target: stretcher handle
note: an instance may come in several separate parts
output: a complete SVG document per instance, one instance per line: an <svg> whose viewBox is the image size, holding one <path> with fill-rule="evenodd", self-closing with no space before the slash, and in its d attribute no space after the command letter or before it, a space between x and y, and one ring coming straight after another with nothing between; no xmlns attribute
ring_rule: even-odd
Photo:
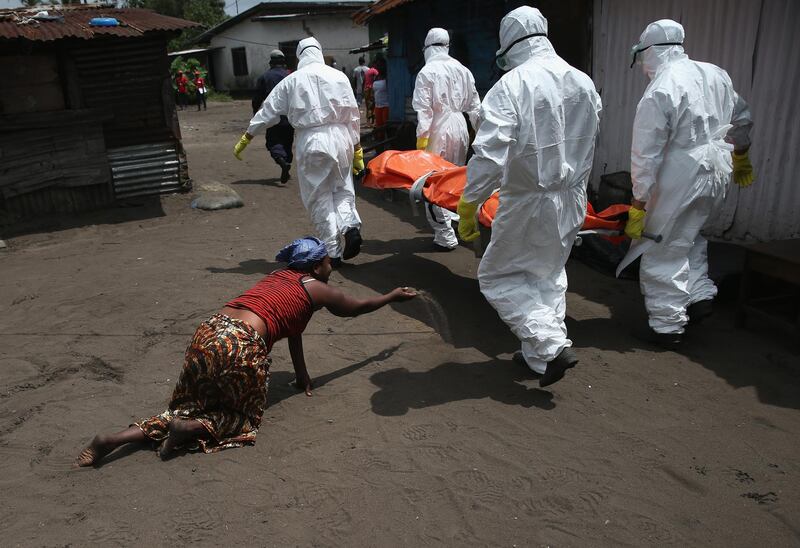
<svg viewBox="0 0 800 548"><path fill-rule="evenodd" d="M613 230L609 229L589 229L585 230L578 231L578 237L585 235L594 234L608 236L616 236L623 235L624 231ZM652 240L656 243L660 243L664 238L661 234L655 234L647 232L642 232L642 238Z"/></svg>
<svg viewBox="0 0 800 548"><path fill-rule="evenodd" d="M656 243L660 243L663 239L663 236L660 234L654 234L646 232L643 232L641 236L644 238L652 240Z"/></svg>

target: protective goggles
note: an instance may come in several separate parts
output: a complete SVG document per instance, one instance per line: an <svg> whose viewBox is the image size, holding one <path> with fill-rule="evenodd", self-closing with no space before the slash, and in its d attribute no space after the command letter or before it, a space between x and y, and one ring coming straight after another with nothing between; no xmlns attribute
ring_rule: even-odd
<svg viewBox="0 0 800 548"><path fill-rule="evenodd" d="M546 37L548 35L545 33L533 33L521 37L515 40L495 56L496 60L502 57L507 54L510 49L514 47L518 43L530 38L542 36Z"/></svg>
<svg viewBox="0 0 800 548"><path fill-rule="evenodd" d="M637 56L640 53L654 46L659 46L678 45L682 46L684 44L681 42L666 42L662 43L658 43L642 48L638 48L638 45L633 46L631 50L631 55L632 61L630 67L631 69L635 65Z"/></svg>

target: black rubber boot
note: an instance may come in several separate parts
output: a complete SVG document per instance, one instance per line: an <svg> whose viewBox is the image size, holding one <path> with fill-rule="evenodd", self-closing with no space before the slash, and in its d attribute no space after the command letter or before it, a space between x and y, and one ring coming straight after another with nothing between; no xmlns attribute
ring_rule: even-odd
<svg viewBox="0 0 800 548"><path fill-rule="evenodd" d="M557 357L547 363L546 369L539 382L540 387L546 387L555 383L563 378L567 370L575 366L579 360L573 351L569 348L564 348Z"/></svg>
<svg viewBox="0 0 800 548"><path fill-rule="evenodd" d="M291 165L286 163L286 161L282 159L278 159L277 162L281 168L280 183L285 184L290 178L290 171Z"/></svg>
<svg viewBox="0 0 800 548"><path fill-rule="evenodd" d="M632 332L633 336L640 340L672 351L680 345L682 338L681 334L673 333L658 333L648 326L635 328Z"/></svg>
<svg viewBox="0 0 800 548"><path fill-rule="evenodd" d="M706 318L713 314L713 300L703 300L694 303L688 306L686 311L689 318L689 324L695 325L701 323Z"/></svg>
<svg viewBox="0 0 800 548"><path fill-rule="evenodd" d="M342 258L345 260L351 259L359 254L361 246L363 242L360 232L358 228L352 227L346 231L344 236L345 244Z"/></svg>

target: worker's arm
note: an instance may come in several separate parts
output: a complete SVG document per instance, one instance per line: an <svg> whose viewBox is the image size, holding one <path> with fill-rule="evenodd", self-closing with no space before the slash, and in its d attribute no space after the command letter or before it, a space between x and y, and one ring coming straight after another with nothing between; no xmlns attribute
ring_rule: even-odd
<svg viewBox="0 0 800 548"><path fill-rule="evenodd" d="M481 106L480 118L475 139L472 146L474 153L467 166L467 181L462 199L473 204L485 201L496 188L501 185L503 170L507 163L511 147L516 143L518 123L516 109L502 80L488 92Z"/></svg>
<svg viewBox="0 0 800 548"><path fill-rule="evenodd" d="M417 126L416 133L417 139L429 139L433 116L431 89L431 85L428 79L422 71L416 77L412 100L412 108L417 112Z"/></svg>
<svg viewBox="0 0 800 548"><path fill-rule="evenodd" d="M289 79L287 78L276 85L263 102L261 107L252 118L246 134L251 139L259 131L273 126L279 123L281 115L287 116L289 109Z"/></svg>
<svg viewBox="0 0 800 548"><path fill-rule="evenodd" d="M738 93L734 92L734 107L731 119L732 128L728 132L726 140L730 142L734 145L735 152L740 154L746 152L750 147L750 132L753 125L751 113L748 104Z"/></svg>
<svg viewBox="0 0 800 548"><path fill-rule="evenodd" d="M408 300L416 296L416 293L408 288L397 288L386 294L364 299L353 297L341 291L322 282L317 281L305 284L316 307L323 307L329 310L332 314L342 317L354 317L374 311L392 302Z"/></svg>
<svg viewBox="0 0 800 548"><path fill-rule="evenodd" d="M633 128L631 156L631 173L633 197L632 205L641 210L649 199L651 191L656 183L656 178L664 159L665 150L670 134L670 113L673 107L669 98L664 94L657 91L642 98L637 108Z"/></svg>
<svg viewBox="0 0 800 548"><path fill-rule="evenodd" d="M307 396L312 396L312 382L308 373L304 357L302 335L290 336L288 340L291 359L294 367L296 378L295 382L297 387L305 392Z"/></svg>
<svg viewBox="0 0 800 548"><path fill-rule="evenodd" d="M480 119L480 97L477 91L473 74L468 71L469 79L469 85L470 89L468 91L469 95L468 108L466 112L469 118L470 123L474 131L477 132L479 119Z"/></svg>

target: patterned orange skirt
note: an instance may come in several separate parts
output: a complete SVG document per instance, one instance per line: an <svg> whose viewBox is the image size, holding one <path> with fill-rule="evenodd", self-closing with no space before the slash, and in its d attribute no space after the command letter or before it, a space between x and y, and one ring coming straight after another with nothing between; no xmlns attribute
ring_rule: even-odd
<svg viewBox="0 0 800 548"><path fill-rule="evenodd" d="M167 438L169 421L174 417L194 419L203 424L210 434L209 439L199 440L200 448L207 453L254 443L265 407L271 364L264 341L252 327L243 321L217 313L199 326L185 354L185 362L167 410L160 414L135 423L152 441L159 442Z"/></svg>

